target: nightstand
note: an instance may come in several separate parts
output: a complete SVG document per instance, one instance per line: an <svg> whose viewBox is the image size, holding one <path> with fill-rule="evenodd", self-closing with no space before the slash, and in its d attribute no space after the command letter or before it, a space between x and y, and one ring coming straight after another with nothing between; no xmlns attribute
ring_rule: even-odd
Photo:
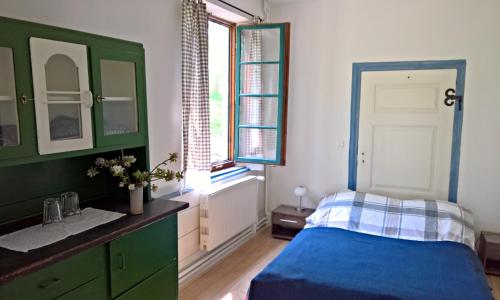
<svg viewBox="0 0 500 300"><path fill-rule="evenodd" d="M315 210L313 209L305 208L301 211L297 211L295 206L281 205L272 212L272 236L276 238L291 240L296 234L302 230L306 223L306 218L312 214Z"/></svg>
<svg viewBox="0 0 500 300"><path fill-rule="evenodd" d="M496 233L482 231L480 236L478 248L477 250L483 264L484 270L485 268L485 273L495 275L500 275L500 234Z"/></svg>

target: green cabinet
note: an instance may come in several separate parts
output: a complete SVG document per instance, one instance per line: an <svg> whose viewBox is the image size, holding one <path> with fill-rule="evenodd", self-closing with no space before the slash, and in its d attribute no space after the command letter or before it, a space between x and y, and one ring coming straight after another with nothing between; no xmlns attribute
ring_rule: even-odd
<svg viewBox="0 0 500 300"><path fill-rule="evenodd" d="M115 49L107 49L96 47L91 49L92 78L93 90L95 101L94 109L96 146L100 147L116 145L139 144L144 144L147 140L146 99L144 61L144 53L136 52L122 51Z"/></svg>
<svg viewBox="0 0 500 300"><path fill-rule="evenodd" d="M150 225L142 229L127 235L110 243L109 248L110 273L111 287L111 294L113 298L120 295L131 287L141 282L162 268L177 261L177 217L175 215ZM170 279L177 282L177 277Z"/></svg>
<svg viewBox="0 0 500 300"><path fill-rule="evenodd" d="M39 271L20 278L5 285L0 286L0 299L5 300L54 299L90 282L96 280L95 282L102 282L106 277L106 250L104 246L100 246L91 249L45 268ZM106 289L102 290L99 293L100 295L103 291L106 295Z"/></svg>
<svg viewBox="0 0 500 300"><path fill-rule="evenodd" d="M144 49L142 44L60 28L0 17L0 166L43 161L53 159L72 157L123 149L147 147L148 143ZM85 72L80 72L79 82L90 82L89 86L75 88L66 83L71 76L62 75L49 78L47 74L63 74L72 71L62 64L63 60L58 53L66 48L57 49L57 44L63 45L83 46L86 50ZM55 55L41 59L34 42L54 43L52 50ZM79 139L83 139L81 148L77 143ZM68 144L66 148L59 145L64 143ZM75 70L81 70L81 66L77 65ZM87 74L83 81L82 74Z"/></svg>
<svg viewBox="0 0 500 300"><path fill-rule="evenodd" d="M142 300L146 299L165 300L175 300L178 296L178 284L172 279L177 277L177 262L163 268L139 284L116 299L119 300Z"/></svg>
<svg viewBox="0 0 500 300"><path fill-rule="evenodd" d="M34 273L29 274L6 284L0 286L0 300L29 300L34 299L41 300L50 299L67 300L146 299L177 299L178 293L177 234L177 215L175 214L162 220L153 223L119 238L105 245L98 246L64 260Z"/></svg>

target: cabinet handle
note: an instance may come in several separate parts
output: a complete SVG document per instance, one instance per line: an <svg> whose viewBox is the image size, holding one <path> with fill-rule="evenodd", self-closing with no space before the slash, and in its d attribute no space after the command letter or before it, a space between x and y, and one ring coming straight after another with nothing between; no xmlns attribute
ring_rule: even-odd
<svg viewBox="0 0 500 300"><path fill-rule="evenodd" d="M295 220L284 219L278 219L283 222L296 224L299 222Z"/></svg>
<svg viewBox="0 0 500 300"><path fill-rule="evenodd" d="M45 281L38 285L39 288L43 289L47 289L61 282L61 280L57 278L52 278L52 279Z"/></svg>
<svg viewBox="0 0 500 300"><path fill-rule="evenodd" d="M20 100L21 104L26 105L28 101L34 101L33 97L32 99L29 99L26 95L22 94L24 95L21 95Z"/></svg>
<svg viewBox="0 0 500 300"><path fill-rule="evenodd" d="M88 95L88 102L87 106L88 108L92 108L93 104L93 95L91 91L89 90L87 91Z"/></svg>
<svg viewBox="0 0 500 300"><path fill-rule="evenodd" d="M119 253L117 254L120 259L120 264L118 268L119 270L123 270L127 269L125 267L125 254L121 253Z"/></svg>

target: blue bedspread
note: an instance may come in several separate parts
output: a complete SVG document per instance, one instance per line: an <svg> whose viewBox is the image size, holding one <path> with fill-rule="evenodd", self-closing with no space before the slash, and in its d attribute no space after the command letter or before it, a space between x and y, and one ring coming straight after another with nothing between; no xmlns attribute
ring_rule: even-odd
<svg viewBox="0 0 500 300"><path fill-rule="evenodd" d="M453 242L423 242L393 239L353 232L335 228L312 228L302 230L280 255L252 280L249 292L249 300L264 299L405 299L451 299L455 300L464 299L478 300L493 299L479 260L475 253L465 245Z"/></svg>

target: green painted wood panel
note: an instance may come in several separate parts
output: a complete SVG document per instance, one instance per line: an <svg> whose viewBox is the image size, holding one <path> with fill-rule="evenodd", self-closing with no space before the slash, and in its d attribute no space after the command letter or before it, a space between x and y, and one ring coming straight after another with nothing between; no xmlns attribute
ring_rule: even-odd
<svg viewBox="0 0 500 300"><path fill-rule="evenodd" d="M110 243L109 250L110 271L111 293L112 297L115 298L162 268L177 261L177 214L152 224L135 232L129 234ZM175 281L176 286L178 281Z"/></svg>
<svg viewBox="0 0 500 300"><path fill-rule="evenodd" d="M107 278L104 276L96 278L85 284L55 299L57 300L106 300L111 299L109 295Z"/></svg>
<svg viewBox="0 0 500 300"><path fill-rule="evenodd" d="M37 299L41 300L48 299L53 299L66 293L96 278L106 276L106 250L104 246L98 246L38 271L15 280L7 284L0 286L0 300L26 300Z"/></svg>
<svg viewBox="0 0 500 300"><path fill-rule="evenodd" d="M146 97L146 89L144 59L144 53L123 51L116 49L106 49L94 46L91 50L92 82L95 100L94 110L95 138L97 147L102 147L116 145L127 145L131 143L138 144L143 143L147 143L147 120ZM137 102L138 132L124 134L108 135L104 135L104 128L103 103L99 103L97 97L103 95L101 77L101 60L107 60L133 63L135 67L135 78Z"/></svg>
<svg viewBox="0 0 500 300"><path fill-rule="evenodd" d="M162 269L121 296L116 299L119 300L142 300L146 299L165 300L173 300L178 299L178 268L177 263L174 263Z"/></svg>

